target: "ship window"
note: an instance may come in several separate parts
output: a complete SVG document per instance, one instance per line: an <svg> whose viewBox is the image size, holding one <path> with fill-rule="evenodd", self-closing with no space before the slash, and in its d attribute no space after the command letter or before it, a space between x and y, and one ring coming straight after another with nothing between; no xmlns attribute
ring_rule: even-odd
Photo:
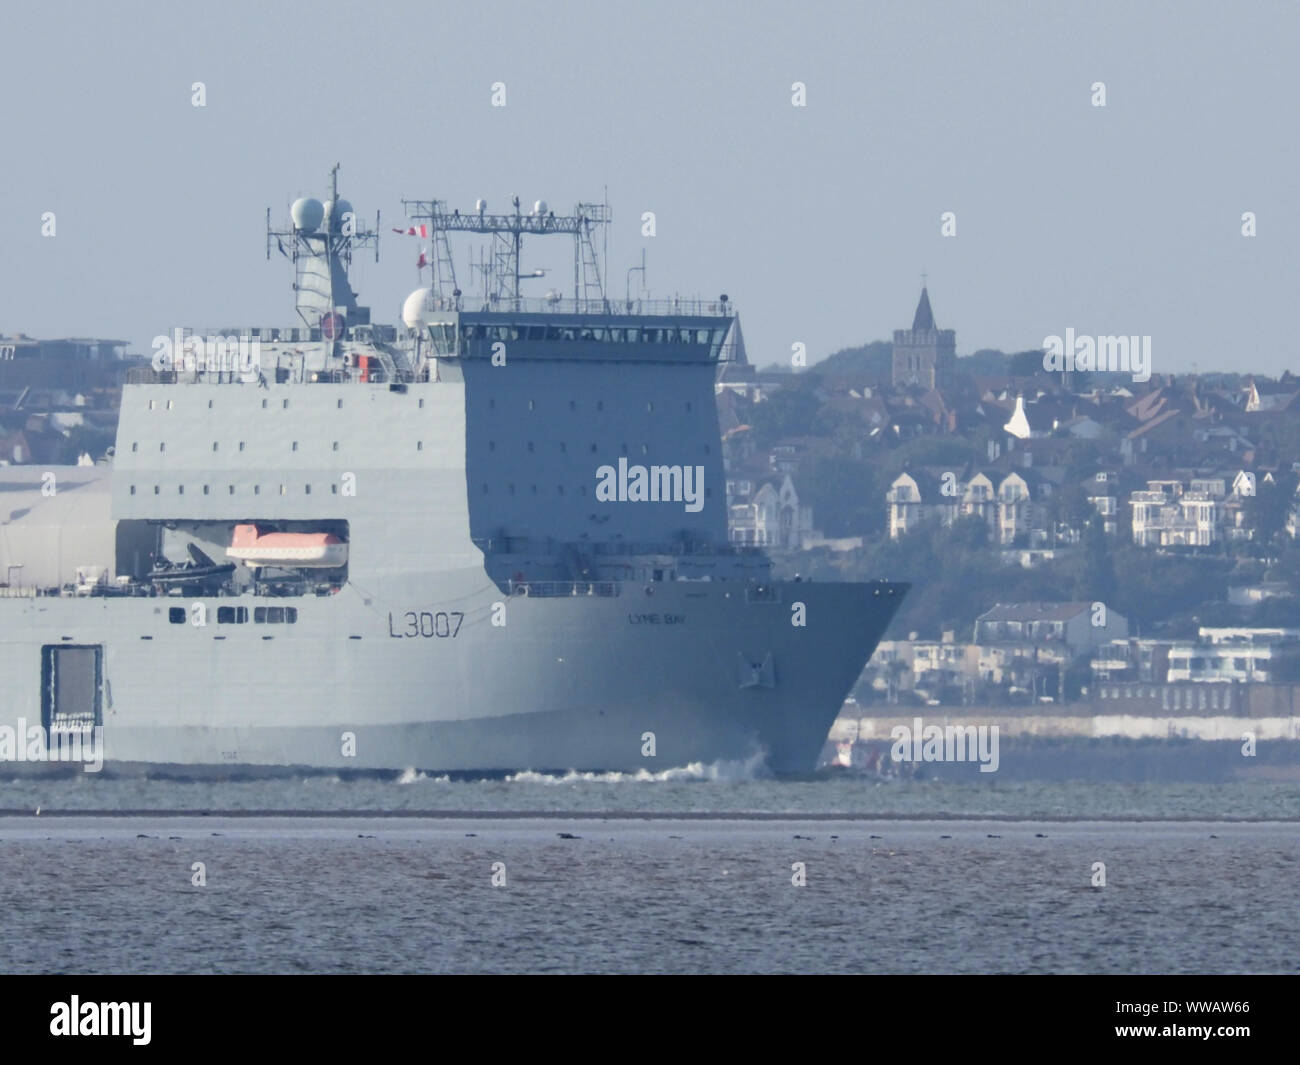
<svg viewBox="0 0 1300 1065"><path fill-rule="evenodd" d="M160 494L160 489L158 485L154 485L154 492L155 496Z"/></svg>
<svg viewBox="0 0 1300 1065"><path fill-rule="evenodd" d="M569 410L576 410L576 401L570 399L569 404Z"/></svg>
<svg viewBox="0 0 1300 1065"><path fill-rule="evenodd" d="M423 410L424 404L424 400L425 399L421 398L418 401L418 407Z"/></svg>
<svg viewBox="0 0 1300 1065"><path fill-rule="evenodd" d="M562 496L564 495L564 486L562 485L557 486L559 495Z"/></svg>
<svg viewBox="0 0 1300 1065"><path fill-rule="evenodd" d="M255 495L260 494L260 485L254 485L253 490Z"/></svg>
<svg viewBox="0 0 1300 1065"><path fill-rule="evenodd" d="M262 399L261 404L262 409L266 409L268 407L268 403L267 399Z"/></svg>
<svg viewBox="0 0 1300 1065"><path fill-rule="evenodd" d="M293 440L291 450L296 452L298 449L298 442Z"/></svg>
<svg viewBox="0 0 1300 1065"><path fill-rule="evenodd" d="M538 486L534 483L531 487L532 494L536 495L538 492Z"/></svg>
<svg viewBox="0 0 1300 1065"><path fill-rule="evenodd" d="M289 403L289 399L284 399L282 402L282 409L288 409Z"/></svg>
<svg viewBox="0 0 1300 1065"><path fill-rule="evenodd" d="M527 441L527 449L530 453L534 452L534 443L531 441Z"/></svg>
<svg viewBox="0 0 1300 1065"><path fill-rule="evenodd" d="M483 494L488 494L489 490L489 486L487 483L483 483L482 488L483 490Z"/></svg>
<svg viewBox="0 0 1300 1065"><path fill-rule="evenodd" d="M647 412L653 413L654 409L654 404L652 401L648 401L646 406Z"/></svg>
<svg viewBox="0 0 1300 1065"><path fill-rule="evenodd" d="M417 441L417 451L422 451L423 447L423 442L421 441Z"/></svg>
<svg viewBox="0 0 1300 1065"><path fill-rule="evenodd" d="M495 451L496 445L495 441L489 441L489 451Z"/></svg>
<svg viewBox="0 0 1300 1065"><path fill-rule="evenodd" d="M159 449L160 453L161 452L165 451L165 442L160 442Z"/></svg>
<svg viewBox="0 0 1300 1065"><path fill-rule="evenodd" d="M335 440L332 444L332 450L336 452L339 450L339 442Z"/></svg>
<svg viewBox="0 0 1300 1065"><path fill-rule="evenodd" d="M248 609L244 607L219 606L217 612L217 620L219 624L241 624L248 622Z"/></svg>
<svg viewBox="0 0 1300 1065"><path fill-rule="evenodd" d="M648 454L648 446L645 444L641 444L641 452L643 455Z"/></svg>
<svg viewBox="0 0 1300 1065"><path fill-rule="evenodd" d="M309 495L311 494L312 488L311 484L306 484L304 487L304 494Z"/></svg>
<svg viewBox="0 0 1300 1065"><path fill-rule="evenodd" d="M235 492L235 486L231 483L228 487L228 494L233 495Z"/></svg>
<svg viewBox="0 0 1300 1065"><path fill-rule="evenodd" d="M692 412L692 403L688 400L685 405L686 412Z"/></svg>
<svg viewBox="0 0 1300 1065"><path fill-rule="evenodd" d="M166 409L170 410L173 409L174 402L169 399L166 403Z"/></svg>
<svg viewBox="0 0 1300 1065"><path fill-rule="evenodd" d="M218 442L214 440L212 447L212 452L218 452Z"/></svg>
<svg viewBox="0 0 1300 1065"><path fill-rule="evenodd" d="M561 453L567 452L567 444L564 442L560 442L559 447Z"/></svg>
<svg viewBox="0 0 1300 1065"><path fill-rule="evenodd" d="M171 624L183 624L186 620L186 609L183 607L170 607L168 613L168 619Z"/></svg>
<svg viewBox="0 0 1300 1065"><path fill-rule="evenodd" d="M710 454L711 452L710 446L706 444L705 446L704 444L704 450L705 454Z"/></svg>
<svg viewBox="0 0 1300 1065"><path fill-rule="evenodd" d="M156 401L151 399L149 402L149 409L153 411L156 407Z"/></svg>
<svg viewBox="0 0 1300 1065"><path fill-rule="evenodd" d="M138 452L138 442L133 442L131 447L132 452Z"/></svg>
<svg viewBox="0 0 1300 1065"><path fill-rule="evenodd" d="M136 485L130 485L130 495L136 495Z"/></svg>
<svg viewBox="0 0 1300 1065"><path fill-rule="evenodd" d="M341 397L337 401L337 409L341 409L343 405L343 401Z"/></svg>
<svg viewBox="0 0 1300 1065"><path fill-rule="evenodd" d="M603 400L598 400L596 406L598 410L603 410Z"/></svg>
<svg viewBox="0 0 1300 1065"><path fill-rule="evenodd" d="M294 607L284 607L284 618L286 623L293 624L297 622L298 618L298 610Z"/></svg>
<svg viewBox="0 0 1300 1065"><path fill-rule="evenodd" d="M208 496L209 492L209 485L205 484L203 487L203 494Z"/></svg>
<svg viewBox="0 0 1300 1065"><path fill-rule="evenodd" d="M531 398L528 402L528 409L531 411L535 409L535 402Z"/></svg>
<svg viewBox="0 0 1300 1065"><path fill-rule="evenodd" d="M279 493L282 497L287 494L286 485L282 483L279 486Z"/></svg>
<svg viewBox="0 0 1300 1065"><path fill-rule="evenodd" d="M183 496L184 492L184 485L178 485L178 494Z"/></svg>
<svg viewBox="0 0 1300 1065"><path fill-rule="evenodd" d="M597 452L597 445L593 442L590 446L590 450L593 454Z"/></svg>
<svg viewBox="0 0 1300 1065"><path fill-rule="evenodd" d="M338 494L338 484L331 484L331 494Z"/></svg>
<svg viewBox="0 0 1300 1065"><path fill-rule="evenodd" d="M580 493L583 497L587 495L587 490L585 485L580 487Z"/></svg>
<svg viewBox="0 0 1300 1065"><path fill-rule="evenodd" d="M490 410L495 408L495 398L489 398L489 406Z"/></svg>
<svg viewBox="0 0 1300 1065"><path fill-rule="evenodd" d="M240 441L237 449L241 452L245 450L245 442Z"/></svg>
<svg viewBox="0 0 1300 1065"><path fill-rule="evenodd" d="M207 403L208 410L213 408L213 402L210 398Z"/></svg>

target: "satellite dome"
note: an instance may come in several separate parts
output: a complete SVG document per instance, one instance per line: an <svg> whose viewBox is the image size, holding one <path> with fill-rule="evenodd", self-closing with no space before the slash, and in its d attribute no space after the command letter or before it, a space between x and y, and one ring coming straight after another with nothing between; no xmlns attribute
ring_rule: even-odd
<svg viewBox="0 0 1300 1065"><path fill-rule="evenodd" d="M534 204L533 213L538 216L545 216L548 210L548 206L545 200L538 199Z"/></svg>
<svg viewBox="0 0 1300 1065"><path fill-rule="evenodd" d="M402 322L410 329L419 329L423 322L423 314L432 297L432 289L428 287L422 287L410 293L403 303L402 312Z"/></svg>
<svg viewBox="0 0 1300 1065"><path fill-rule="evenodd" d="M477 213L482 214L485 212L487 205L486 199L480 198L476 202L476 209Z"/></svg>
<svg viewBox="0 0 1300 1065"><path fill-rule="evenodd" d="M324 216L324 207L319 200L304 197L296 200L291 207L291 217L294 229L301 232L314 232L320 227Z"/></svg>

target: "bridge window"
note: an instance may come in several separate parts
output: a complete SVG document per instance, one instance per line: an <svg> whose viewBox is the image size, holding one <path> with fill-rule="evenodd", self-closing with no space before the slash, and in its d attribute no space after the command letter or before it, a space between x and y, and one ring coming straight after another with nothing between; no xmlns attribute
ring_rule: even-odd
<svg viewBox="0 0 1300 1065"><path fill-rule="evenodd" d="M183 607L170 607L168 613L169 624L183 624L186 620L186 609Z"/></svg>
<svg viewBox="0 0 1300 1065"><path fill-rule="evenodd" d="M244 607L218 606L217 617L218 624L241 624L248 622L248 609Z"/></svg>
<svg viewBox="0 0 1300 1065"><path fill-rule="evenodd" d="M270 624L297 623L297 608L291 607L255 607L254 612L254 624Z"/></svg>

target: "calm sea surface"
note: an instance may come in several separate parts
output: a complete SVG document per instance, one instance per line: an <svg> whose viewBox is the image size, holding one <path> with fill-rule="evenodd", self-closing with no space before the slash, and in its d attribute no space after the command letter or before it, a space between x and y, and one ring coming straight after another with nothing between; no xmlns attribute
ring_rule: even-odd
<svg viewBox="0 0 1300 1065"><path fill-rule="evenodd" d="M6 914L0 972L1300 972L1300 820L1300 791L1294 783L1259 781L1214 785L750 779L743 768L690 768L653 776L587 775L456 781L410 774L390 780L314 777L234 783L99 778L1 779L0 902ZM1093 887L1098 862L1105 865L1105 887Z"/></svg>

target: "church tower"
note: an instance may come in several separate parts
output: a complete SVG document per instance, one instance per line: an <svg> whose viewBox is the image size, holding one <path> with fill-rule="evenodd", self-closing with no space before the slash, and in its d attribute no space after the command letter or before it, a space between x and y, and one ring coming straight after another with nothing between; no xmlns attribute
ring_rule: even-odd
<svg viewBox="0 0 1300 1065"><path fill-rule="evenodd" d="M892 382L895 387L919 386L925 389L945 388L951 383L955 352L955 330L937 330L927 289L924 284L911 330L896 330L893 337L892 360Z"/></svg>

